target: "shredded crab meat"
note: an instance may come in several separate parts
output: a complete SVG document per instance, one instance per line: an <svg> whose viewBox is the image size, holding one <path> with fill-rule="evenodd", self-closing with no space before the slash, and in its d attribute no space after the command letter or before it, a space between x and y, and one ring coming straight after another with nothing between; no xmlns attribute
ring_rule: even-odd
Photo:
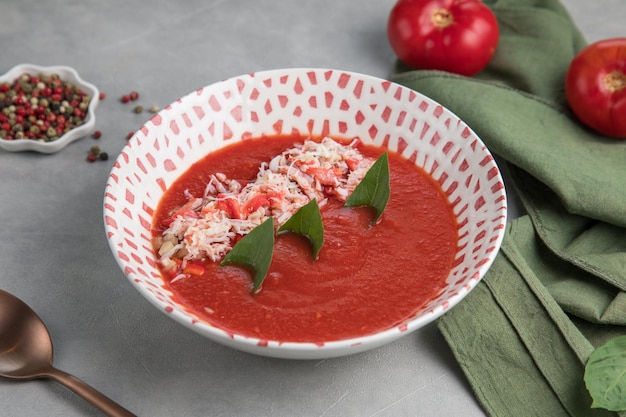
<svg viewBox="0 0 626 417"><path fill-rule="evenodd" d="M238 238L248 233L270 217L274 218L276 227L280 227L301 207L315 198L321 208L330 197L345 201L375 161L362 155L357 148L358 138L346 145L327 137L318 142L309 139L261 164L255 180L247 182L230 179L221 173L211 175L202 196L198 197L185 192L188 202L174 210L167 221L168 225L157 245L160 261L166 268L178 265L174 260L190 261L205 260L218 261L228 253Z"/></svg>

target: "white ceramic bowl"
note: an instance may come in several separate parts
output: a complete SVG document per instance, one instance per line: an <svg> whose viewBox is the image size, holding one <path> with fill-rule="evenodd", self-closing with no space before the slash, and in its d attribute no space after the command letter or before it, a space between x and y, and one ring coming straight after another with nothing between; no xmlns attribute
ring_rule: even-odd
<svg viewBox="0 0 626 417"><path fill-rule="evenodd" d="M499 249L504 234L507 209L504 185L496 163L479 138L456 116L432 100L412 90L379 78L337 70L317 69L284 69L255 73L229 79L199 89L173 103L151 118L132 138L117 159L108 179L104 200L104 222L111 250L126 276L143 296L168 316L212 340L244 351L267 356L295 359L318 359L352 354L377 347L397 339L433 321L459 302L476 286L490 266ZM213 326L190 313L175 301L161 278L151 246L151 228L152 216L165 189L193 163L208 153L245 138L293 132L320 136L359 137L363 142L397 151L408 158L413 155L415 162L438 181L452 203L460 226L458 251L455 264L440 295L407 321L377 334L320 344L268 341L231 334Z"/></svg>
<svg viewBox="0 0 626 417"><path fill-rule="evenodd" d="M99 90L93 85L81 79L77 72L72 68L65 66L50 66L46 67L29 64L21 64L13 67L6 73L0 76L0 83L10 82L11 83L18 77L23 74L35 75L42 73L47 75L54 74L58 74L63 81L71 82L92 98L83 124L72 129L67 132L54 141L47 142L30 139L18 139L8 140L0 137L0 147L6 151L16 152L25 151L34 151L42 153L55 153L62 149L72 142L89 135L94 128L96 120L95 115L95 110L99 101Z"/></svg>

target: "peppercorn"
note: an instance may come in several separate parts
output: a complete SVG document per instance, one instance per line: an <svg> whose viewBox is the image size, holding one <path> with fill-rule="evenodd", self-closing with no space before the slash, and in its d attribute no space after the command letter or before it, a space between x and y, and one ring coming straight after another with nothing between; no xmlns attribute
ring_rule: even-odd
<svg viewBox="0 0 626 417"><path fill-rule="evenodd" d="M93 132L92 137L95 139L100 139L102 135L102 132L99 130L97 130Z"/></svg>
<svg viewBox="0 0 626 417"><path fill-rule="evenodd" d="M129 132L127 135L127 139L129 140L133 137L134 133L135 132Z"/></svg>
<svg viewBox="0 0 626 417"><path fill-rule="evenodd" d="M135 101L139 98L139 93L136 91L131 91L129 94L129 96L130 100Z"/></svg>
<svg viewBox="0 0 626 417"><path fill-rule="evenodd" d="M128 95L122 95L122 97L120 99L122 103L128 103L130 100L130 96Z"/></svg>
<svg viewBox="0 0 626 417"><path fill-rule="evenodd" d="M143 112L144 108L143 106L139 105L138 105L134 107L133 111L138 114Z"/></svg>
<svg viewBox="0 0 626 417"><path fill-rule="evenodd" d="M106 94L104 92L100 92L99 95L99 100L104 100L106 98Z"/></svg>
<svg viewBox="0 0 626 417"><path fill-rule="evenodd" d="M109 160L108 159L108 154L105 152L101 152L99 155L99 159L103 161Z"/></svg>
<svg viewBox="0 0 626 417"><path fill-rule="evenodd" d="M90 162L95 162L97 159L97 155L93 153L89 153L86 158L87 161Z"/></svg>
<svg viewBox="0 0 626 417"><path fill-rule="evenodd" d="M150 113L156 113L160 110L159 106L154 105L150 107L149 110Z"/></svg>

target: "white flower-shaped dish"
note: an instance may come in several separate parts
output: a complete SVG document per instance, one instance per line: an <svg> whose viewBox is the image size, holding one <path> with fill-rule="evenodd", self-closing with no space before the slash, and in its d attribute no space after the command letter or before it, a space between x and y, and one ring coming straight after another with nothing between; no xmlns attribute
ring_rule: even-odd
<svg viewBox="0 0 626 417"><path fill-rule="evenodd" d="M29 64L21 64L13 67L6 73L0 76L0 84L7 82L11 83L22 74L36 75L42 73L47 75L54 74L58 74L63 81L70 82L91 97L84 123L72 129L54 141L47 142L30 139L16 139L8 140L4 138L0 138L0 146L3 150L13 152L30 151L34 151L42 153L54 153L59 151L72 142L89 135L94 128L96 120L95 115L95 110L99 101L99 90L92 84L82 80L76 71L72 68L65 66L50 66L46 67Z"/></svg>
<svg viewBox="0 0 626 417"><path fill-rule="evenodd" d="M104 199L104 223L111 250L123 272L141 294L168 316L214 341L254 354L293 359L319 359L357 353L389 343L433 321L458 303L477 285L494 260L504 235L507 210L504 184L494 159L481 141L463 121L439 104L415 91L382 79L350 72L322 69L284 69L255 73L233 78L199 89L173 103L154 116L133 136L117 159L107 182ZM151 242L153 215L165 190L197 160L232 143L264 135L292 134L319 136L359 137L365 144L385 148L399 153L429 173L440 185L451 203L459 225L456 261L440 293L412 317L379 333L324 343L295 343L278 340L262 340L233 333L219 328L190 313L170 291L161 276Z"/></svg>

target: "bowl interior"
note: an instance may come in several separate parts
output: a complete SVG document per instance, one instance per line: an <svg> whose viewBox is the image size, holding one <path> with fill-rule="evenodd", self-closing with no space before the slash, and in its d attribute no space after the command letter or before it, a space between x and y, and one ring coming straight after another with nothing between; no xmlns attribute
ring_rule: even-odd
<svg viewBox="0 0 626 417"><path fill-rule="evenodd" d="M92 98L90 102L83 124L72 129L55 140L47 142L29 139L20 139L8 140L0 137L0 147L6 151L16 152L25 151L33 151L43 153L53 153L59 151L70 143L86 136L92 131L95 125L95 110L99 102L99 91L94 85L83 80L73 68L65 66L50 66L46 67L30 64L20 64L12 68L6 73L0 76L0 83L12 82L21 75L26 74L32 75L43 74L49 75L54 74L58 74L63 81L69 82L76 86Z"/></svg>
<svg viewBox="0 0 626 417"><path fill-rule="evenodd" d="M432 321L459 302L481 279L491 264L500 246L506 224L506 198L503 182L494 159L474 132L457 117L434 101L414 91L382 79L344 71L320 69L286 69L255 73L228 79L200 89L176 101L151 118L134 136L118 157L107 182L104 201L104 222L111 249L123 272L144 297L175 320L216 341L249 352L270 356L303 359L323 358L355 353L387 343ZM151 228L152 216L164 191L192 164L208 153L235 142L258 136L291 133L316 136L358 137L365 143L398 152L431 175L441 186L452 205L459 224L459 240L455 263L441 292L412 318L381 333L354 339L329 342L323 345L261 340L229 334L202 321L175 301L161 278L151 246Z"/></svg>

